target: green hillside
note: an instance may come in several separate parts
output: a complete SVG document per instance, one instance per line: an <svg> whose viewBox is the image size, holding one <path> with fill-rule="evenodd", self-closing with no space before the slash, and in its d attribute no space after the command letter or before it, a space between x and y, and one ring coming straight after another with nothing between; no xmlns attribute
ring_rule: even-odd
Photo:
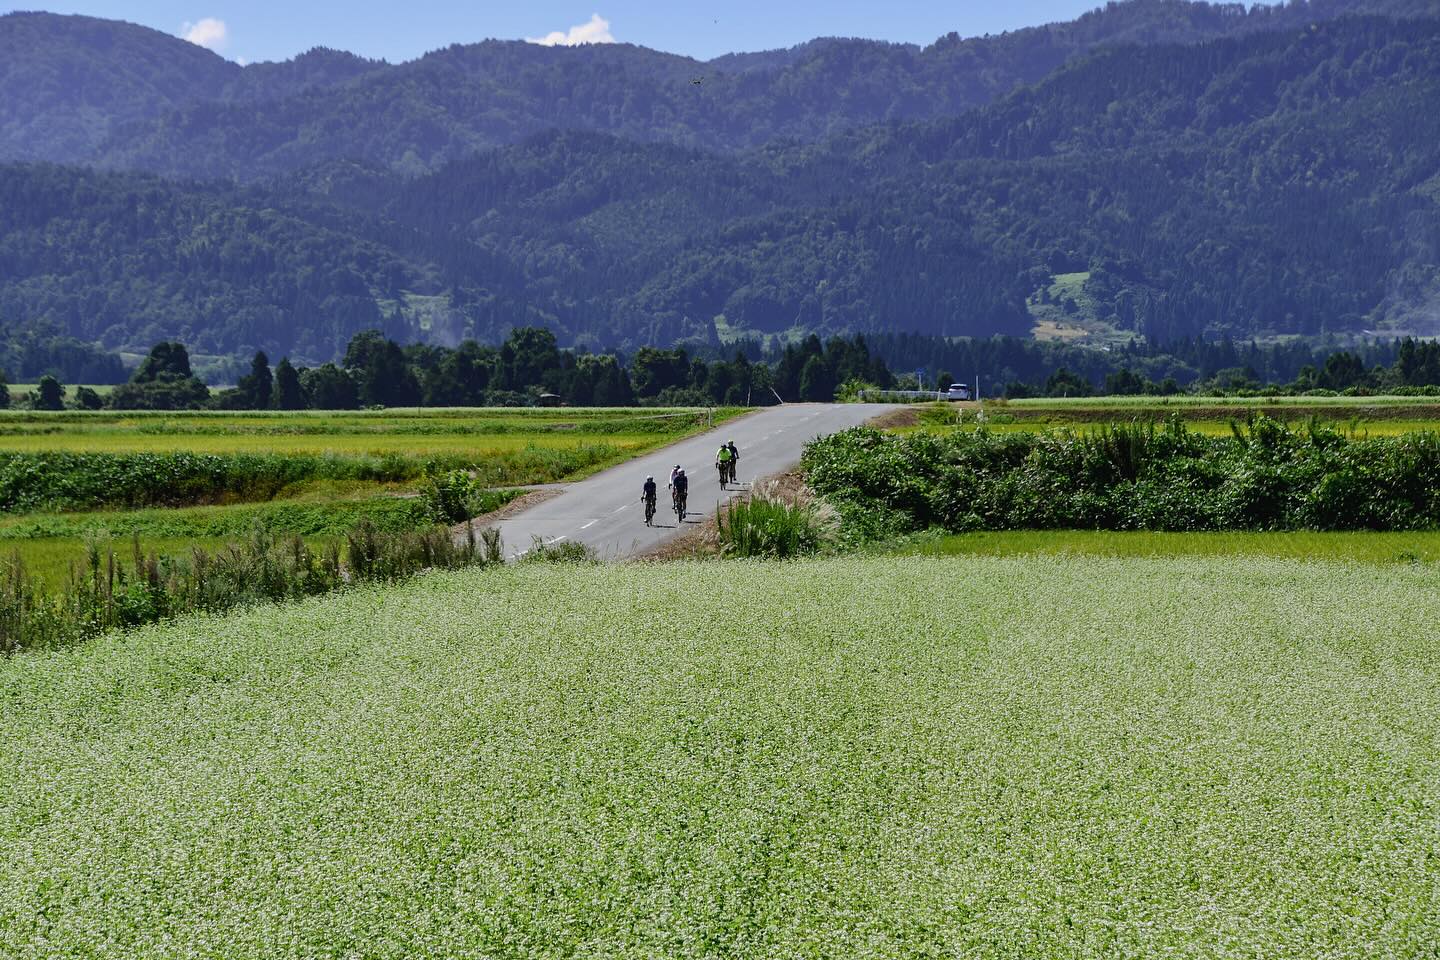
<svg viewBox="0 0 1440 960"><path fill-rule="evenodd" d="M332 359L355 331L378 326L399 341L502 340L512 326L549 326L565 343L632 350L646 344L855 332L1082 337L1093 343L1436 333L1440 245L1440 111L1440 22L1343 19L1299 31L1259 33L1197 45L1115 48L1082 59L988 107L949 120L863 127L815 144L784 142L736 155L629 141L595 133L549 132L412 179L355 163L328 164L264 186L201 185L45 166L0 167L0 327L53 332L138 353L161 338L179 338L204 355L244 355L258 348L315 362Z"/></svg>

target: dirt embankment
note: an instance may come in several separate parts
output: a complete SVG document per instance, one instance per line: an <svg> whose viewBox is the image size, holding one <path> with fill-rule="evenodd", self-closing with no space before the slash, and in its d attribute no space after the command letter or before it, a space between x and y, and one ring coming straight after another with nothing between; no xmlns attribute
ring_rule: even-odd
<svg viewBox="0 0 1440 960"><path fill-rule="evenodd" d="M920 407L911 406L893 410L875 417L868 421L866 425L880 430L884 430L914 427L919 425Z"/></svg>
<svg viewBox="0 0 1440 960"><path fill-rule="evenodd" d="M492 526L498 522L519 514L563 493L566 488L562 485L552 485L529 490L496 510L473 518L469 521L452 526L451 531L458 537L464 537L467 526L473 525L477 531Z"/></svg>

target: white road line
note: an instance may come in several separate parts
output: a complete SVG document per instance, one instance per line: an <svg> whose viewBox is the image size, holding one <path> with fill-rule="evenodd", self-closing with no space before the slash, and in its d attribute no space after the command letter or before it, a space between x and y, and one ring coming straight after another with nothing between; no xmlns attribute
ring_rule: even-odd
<svg viewBox="0 0 1440 960"><path fill-rule="evenodd" d="M581 530L585 530L599 522L597 518L582 525L579 529Z"/></svg>

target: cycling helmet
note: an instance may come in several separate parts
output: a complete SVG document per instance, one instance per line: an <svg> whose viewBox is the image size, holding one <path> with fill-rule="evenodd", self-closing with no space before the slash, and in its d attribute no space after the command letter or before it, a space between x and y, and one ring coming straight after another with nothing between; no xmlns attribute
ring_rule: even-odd
<svg viewBox="0 0 1440 960"><path fill-rule="evenodd" d="M682 476L686 473L685 472L682 467L682 469L678 469L678 475Z"/></svg>
<svg viewBox="0 0 1440 960"><path fill-rule="evenodd" d="M650 482L654 480L653 476L649 475L648 474L645 481Z"/></svg>

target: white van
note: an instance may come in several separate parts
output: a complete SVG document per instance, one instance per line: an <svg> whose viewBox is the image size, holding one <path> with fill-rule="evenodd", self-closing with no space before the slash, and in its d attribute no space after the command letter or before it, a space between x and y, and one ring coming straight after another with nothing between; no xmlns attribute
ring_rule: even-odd
<svg viewBox="0 0 1440 960"><path fill-rule="evenodd" d="M945 393L945 398L950 401L968 401L973 399L973 395L970 388L967 384L959 383L951 383Z"/></svg>

